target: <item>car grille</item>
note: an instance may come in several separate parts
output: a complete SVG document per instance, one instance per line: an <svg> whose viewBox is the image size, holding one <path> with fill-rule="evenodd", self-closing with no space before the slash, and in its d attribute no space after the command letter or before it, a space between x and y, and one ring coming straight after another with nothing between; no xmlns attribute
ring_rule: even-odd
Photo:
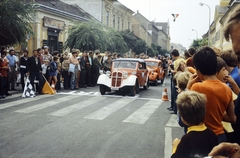
<svg viewBox="0 0 240 158"><path fill-rule="evenodd" d="M114 87L120 87L122 82L123 75L122 72L113 72L112 75L112 82L111 86Z"/></svg>

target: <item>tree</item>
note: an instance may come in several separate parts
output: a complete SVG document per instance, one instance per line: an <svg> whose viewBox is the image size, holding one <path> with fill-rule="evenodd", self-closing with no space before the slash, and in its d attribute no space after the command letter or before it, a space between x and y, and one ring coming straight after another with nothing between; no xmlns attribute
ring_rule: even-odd
<svg viewBox="0 0 240 158"><path fill-rule="evenodd" d="M134 34L135 33L131 32L128 28L128 30L121 31L120 33L127 45L129 49L134 49L136 47L136 43L138 39Z"/></svg>
<svg viewBox="0 0 240 158"><path fill-rule="evenodd" d="M145 53L146 49L147 49L146 44L146 42L144 40L140 39L139 38L136 42L136 46L132 49L132 51L139 55L141 53Z"/></svg>
<svg viewBox="0 0 240 158"><path fill-rule="evenodd" d="M137 37L134 33L129 30L123 30L125 31L121 31L121 34L129 49L132 49L133 52L139 55L141 53L145 53L146 49L148 49L145 41Z"/></svg>
<svg viewBox="0 0 240 158"><path fill-rule="evenodd" d="M34 15L33 2L29 1L26 3L22 0L1 0L0 7L0 45L12 45L26 42L27 36L27 34L31 34L33 33L31 24L33 15Z"/></svg>
<svg viewBox="0 0 240 158"><path fill-rule="evenodd" d="M121 53L121 54L126 52L128 49L128 47L126 43L120 33L121 32L115 31L117 30L111 29L109 28L108 32L107 33L107 50L111 51L112 52L117 52Z"/></svg>
<svg viewBox="0 0 240 158"><path fill-rule="evenodd" d="M193 41L190 47L192 47L196 49L196 51L199 47L206 46L208 43L208 39L206 38L201 39L193 40Z"/></svg>
<svg viewBox="0 0 240 158"><path fill-rule="evenodd" d="M69 36L65 44L65 48L68 47L71 49L76 48L82 50L90 50L101 49L105 49L106 40L106 36L104 30L103 32L103 27L99 24L92 22L82 22L80 23L75 23L75 24L69 31Z"/></svg>
<svg viewBox="0 0 240 158"><path fill-rule="evenodd" d="M162 55L165 56L170 56L170 52L165 49L162 49Z"/></svg>
<svg viewBox="0 0 240 158"><path fill-rule="evenodd" d="M151 57L155 56L155 52L154 52L153 48L149 47L147 50L147 55Z"/></svg>

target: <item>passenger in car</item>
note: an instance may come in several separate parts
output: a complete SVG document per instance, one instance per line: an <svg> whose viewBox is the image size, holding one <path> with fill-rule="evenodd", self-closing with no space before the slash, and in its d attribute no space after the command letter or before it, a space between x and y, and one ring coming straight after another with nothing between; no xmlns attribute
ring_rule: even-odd
<svg viewBox="0 0 240 158"><path fill-rule="evenodd" d="M104 64L104 71L111 71L111 67L112 63L111 54L108 54L108 59L104 61L103 66Z"/></svg>

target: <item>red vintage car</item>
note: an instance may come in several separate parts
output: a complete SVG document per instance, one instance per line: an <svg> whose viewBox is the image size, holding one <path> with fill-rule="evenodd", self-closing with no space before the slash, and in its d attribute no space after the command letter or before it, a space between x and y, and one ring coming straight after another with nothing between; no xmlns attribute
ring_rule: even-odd
<svg viewBox="0 0 240 158"><path fill-rule="evenodd" d="M163 65L161 64L163 64L161 60L155 59L145 59L148 71L149 71L149 81L154 83L157 87L158 83L159 80L161 84L163 83L165 75L164 72Z"/></svg>
<svg viewBox="0 0 240 158"><path fill-rule="evenodd" d="M149 74L147 69L146 66L145 60L141 59L129 58L118 58L120 59L113 60L111 71L106 72L105 74L101 74L98 79L98 83L100 90L100 92L103 96L106 92L117 91L124 91L128 93L132 96L134 96L139 92L139 88L141 88L148 89L149 85Z"/></svg>

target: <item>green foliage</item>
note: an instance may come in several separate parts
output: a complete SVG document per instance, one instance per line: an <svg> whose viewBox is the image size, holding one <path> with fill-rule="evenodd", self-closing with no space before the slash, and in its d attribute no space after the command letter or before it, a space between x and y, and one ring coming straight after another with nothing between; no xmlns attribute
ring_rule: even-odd
<svg viewBox="0 0 240 158"><path fill-rule="evenodd" d="M104 45L106 42L106 38L104 33L103 28L100 24L98 24L91 22L83 22L79 23L75 23L75 24L69 31L69 36L65 44L65 48L68 47L71 49L75 48L78 49L83 50L87 50L104 49Z"/></svg>
<svg viewBox="0 0 240 158"><path fill-rule="evenodd" d="M116 52L123 53L127 51L128 47L123 38L119 32L112 29L106 28L104 28L101 24L91 21L90 22L86 22L76 23L75 24L69 31L69 36L65 44L65 48L69 47L71 49L76 48L74 49L87 50L92 50L99 49L103 51L107 50L112 52Z"/></svg>
<svg viewBox="0 0 240 158"><path fill-rule="evenodd" d="M125 31L121 31L120 33L127 45L129 49L134 49L136 46L136 42L138 39L134 34L134 33L129 30L123 30Z"/></svg>
<svg viewBox="0 0 240 158"><path fill-rule="evenodd" d="M147 50L146 43L144 40L140 39L139 38L136 42L136 44L134 48L131 50L134 52L139 55L139 54L144 53L145 55L146 48Z"/></svg>
<svg viewBox="0 0 240 158"><path fill-rule="evenodd" d="M152 42L151 47L153 51L154 52L150 53L148 51L148 55L152 57L157 56L159 56L157 55L161 53L157 50L160 49L157 47L160 47L161 50L161 48L162 47L158 46L157 45L153 43Z"/></svg>
<svg viewBox="0 0 240 158"><path fill-rule="evenodd" d="M29 2L29 1L25 4L23 0L1 0L0 7L0 45L12 45L26 42L27 36L27 34L32 34L32 28L31 23L33 20L32 18L34 14L33 3Z"/></svg>
<svg viewBox="0 0 240 158"><path fill-rule="evenodd" d="M121 34L129 49L133 49L131 50L137 54L144 53L145 53L146 49L146 42L143 40L137 37L134 33L129 30L123 30L125 31L121 31Z"/></svg>
<svg viewBox="0 0 240 158"><path fill-rule="evenodd" d="M121 36L120 32L116 31L112 29L109 29L108 33L107 31L107 50L111 51L112 52L118 52L122 54L126 52L128 49L128 47L124 40L125 39Z"/></svg>
<svg viewBox="0 0 240 158"><path fill-rule="evenodd" d="M170 56L170 52L165 49L162 49L162 54L160 55L166 56Z"/></svg>
<svg viewBox="0 0 240 158"><path fill-rule="evenodd" d="M196 49L196 50L201 47L204 46L206 46L208 43L208 39L206 38L201 39L193 40L193 41L190 47L192 47Z"/></svg>
<svg viewBox="0 0 240 158"><path fill-rule="evenodd" d="M147 55L151 57L155 56L155 52L153 48L152 49L151 47L147 49Z"/></svg>
<svg viewBox="0 0 240 158"><path fill-rule="evenodd" d="M155 45L157 44L152 43L151 46L151 48L148 48L148 55L152 57L160 55L163 56L165 56L170 53L165 49L162 49L161 46Z"/></svg>
<svg viewBox="0 0 240 158"><path fill-rule="evenodd" d="M148 50L148 55L152 56L156 56L160 54L164 55L165 53L166 52L161 49L161 47L154 44L152 44L151 48L148 48L145 41L141 39L134 35L134 33L129 30L127 30L119 32L113 29L109 28L105 28L101 25L93 22L83 22L79 23L75 23L75 24L69 31L69 36L65 44L65 48L69 47L71 49L76 48L82 50L92 50L99 49L103 51L107 50L111 52L117 52L122 54L126 52L130 49L135 53L139 55L139 54L143 53L145 54L147 48Z"/></svg>

